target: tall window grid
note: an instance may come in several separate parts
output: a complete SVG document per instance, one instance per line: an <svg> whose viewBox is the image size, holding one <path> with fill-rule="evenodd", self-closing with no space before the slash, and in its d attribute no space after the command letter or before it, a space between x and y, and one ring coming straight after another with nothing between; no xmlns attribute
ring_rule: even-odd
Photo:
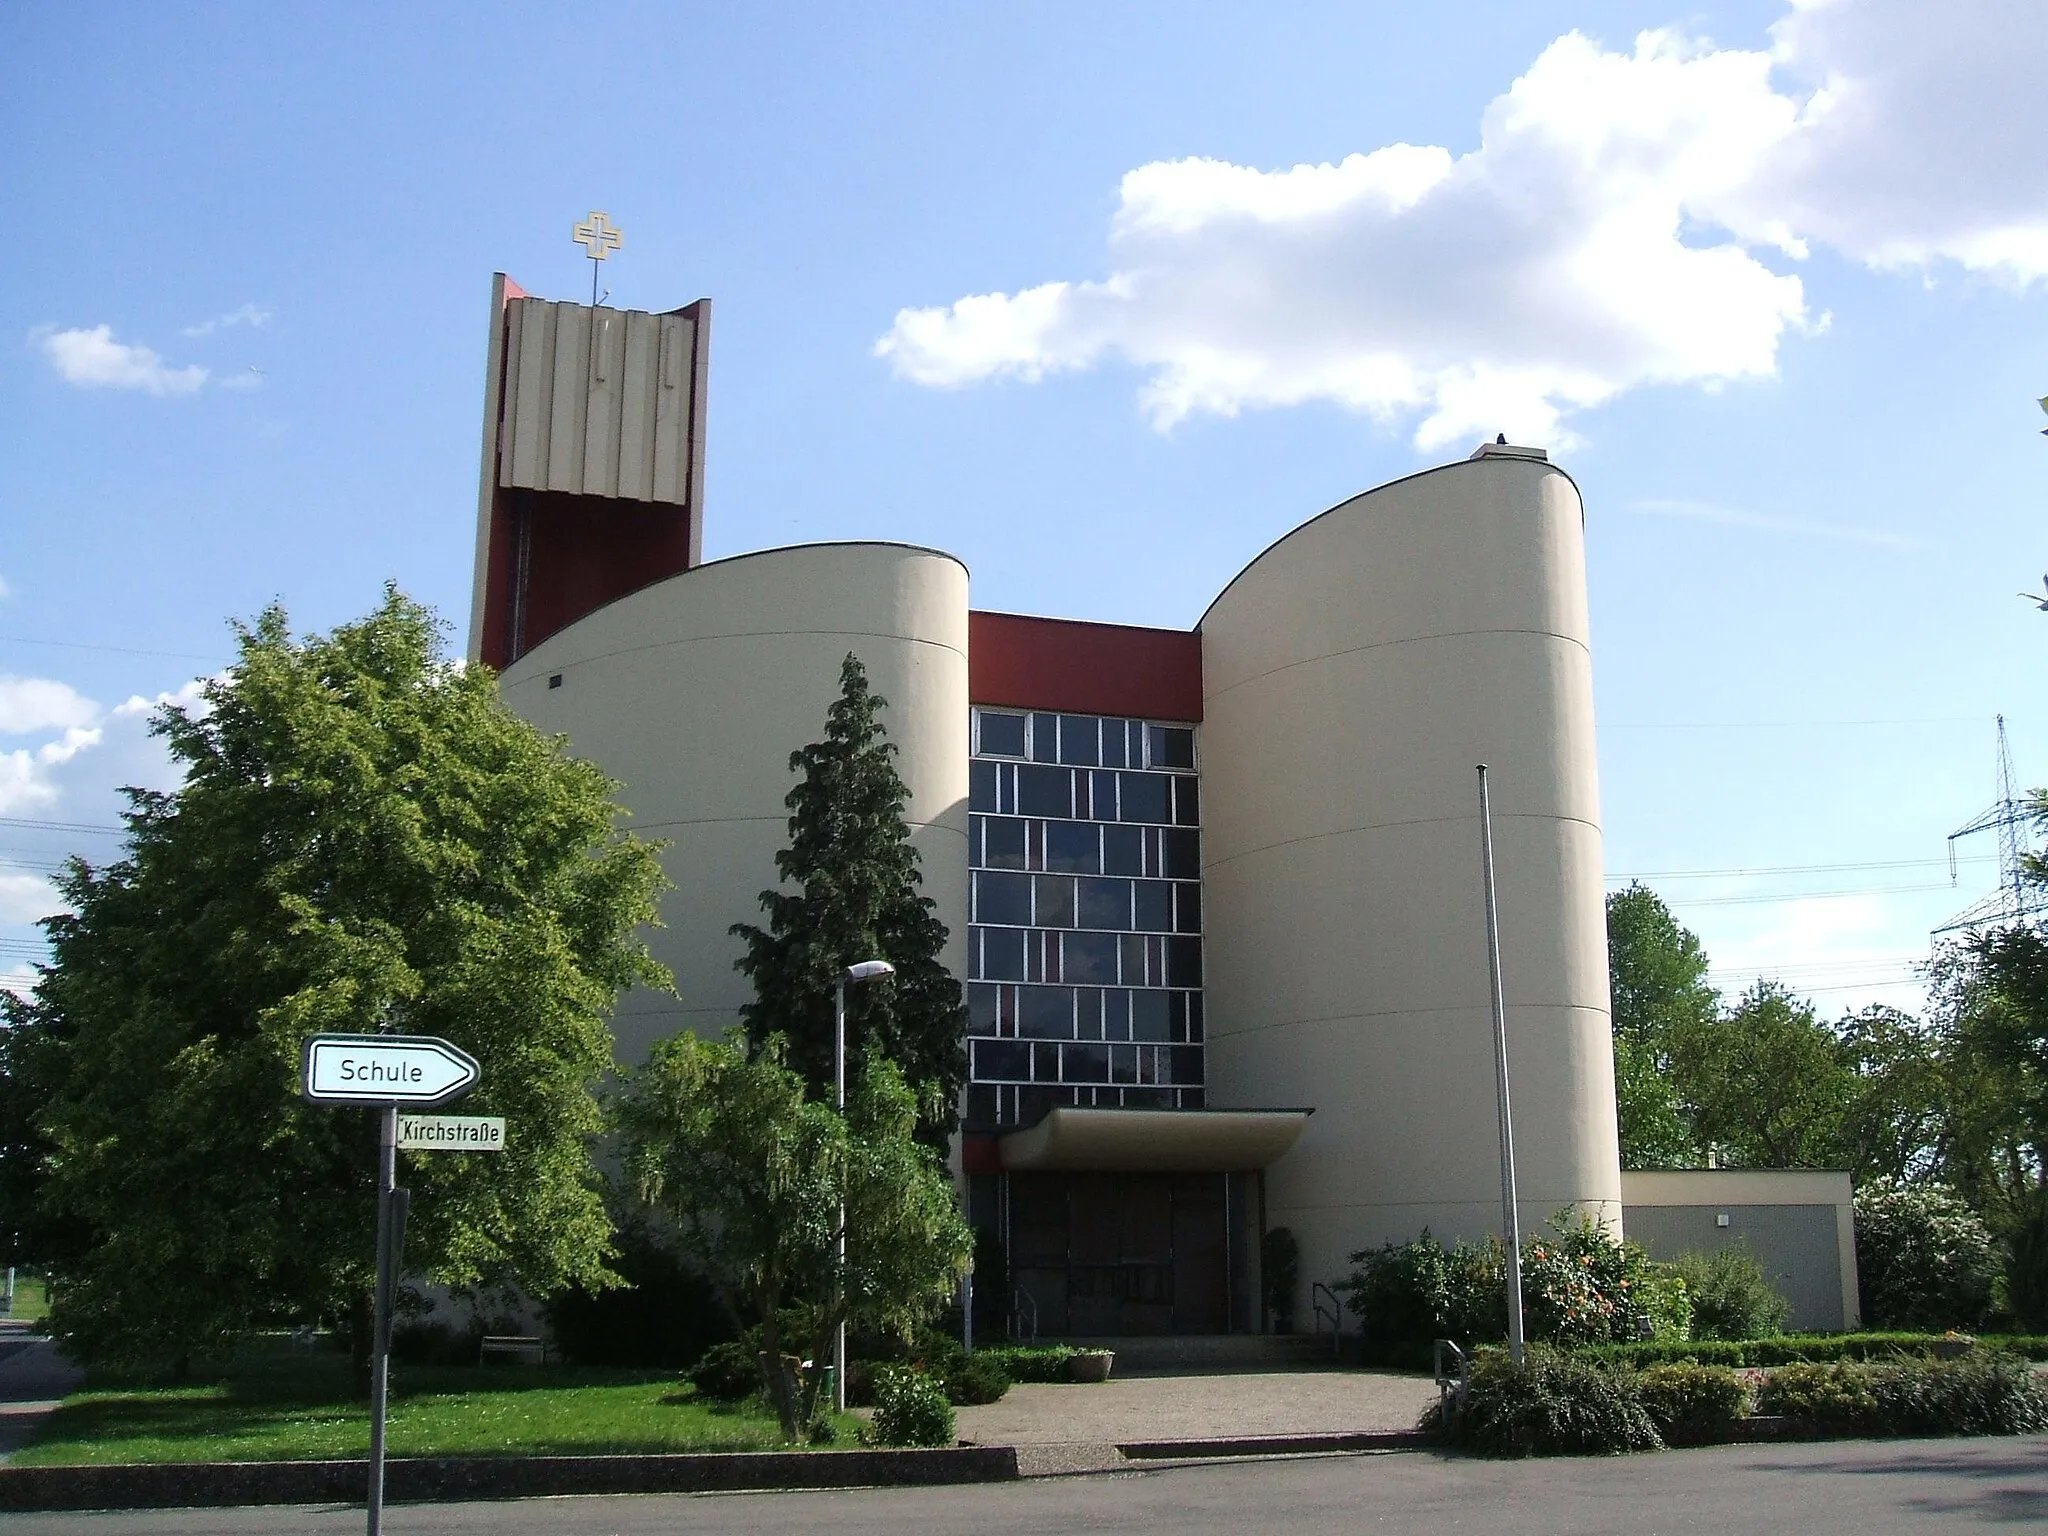
<svg viewBox="0 0 2048 1536"><path fill-rule="evenodd" d="M1199 783L1192 726L1125 718L975 708L972 722L969 967L970 1126L1029 1125L1055 1106L1198 1108L1204 1103Z"/></svg>

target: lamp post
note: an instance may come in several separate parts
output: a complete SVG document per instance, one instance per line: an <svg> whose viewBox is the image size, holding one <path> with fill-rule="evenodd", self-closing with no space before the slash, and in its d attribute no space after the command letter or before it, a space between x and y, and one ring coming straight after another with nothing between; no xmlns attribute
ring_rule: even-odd
<svg viewBox="0 0 2048 1536"><path fill-rule="evenodd" d="M1478 764L1482 859L1496 1073L1504 1234L1506 1242L1510 1349L1512 1362L1518 1369L1524 1361L1525 1343L1519 1224L1502 973L1500 953L1487 766Z"/></svg>
<svg viewBox="0 0 2048 1536"><path fill-rule="evenodd" d="M835 980L835 1019L834 1052L835 1106L843 1117L846 1105L846 994L849 983L858 983L894 975L894 965L884 960L868 960L848 966ZM835 1338L833 1411L844 1414L846 1406L847 1332L845 1316L845 1286L847 1262L847 1217L844 1174L838 1211L836 1284L839 1292L840 1311Z"/></svg>

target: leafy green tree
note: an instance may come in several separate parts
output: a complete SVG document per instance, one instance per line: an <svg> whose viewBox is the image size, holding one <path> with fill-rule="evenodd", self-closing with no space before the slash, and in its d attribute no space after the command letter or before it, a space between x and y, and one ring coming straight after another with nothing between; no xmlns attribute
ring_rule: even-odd
<svg viewBox="0 0 2048 1536"><path fill-rule="evenodd" d="M632 1074L618 1107L625 1170L636 1194L669 1223L742 1328L758 1329L767 1386L786 1437L795 1439L814 1414L818 1374L797 1380L790 1358L826 1359L842 1316L853 1329L909 1336L948 1302L972 1252L972 1240L938 1153L916 1140L916 1101L895 1064L879 1054L867 1057L844 1116L806 1093L804 1077L784 1064L782 1042L772 1036L753 1051L683 1033L658 1044L645 1067ZM835 1254L841 1194L847 1210L848 1263L842 1287Z"/></svg>
<svg viewBox="0 0 2048 1536"><path fill-rule="evenodd" d="M2031 925L2017 925L1976 935L1937 954L1932 970L1932 990L1944 1079L1944 1110L1939 1175L2000 1226L2017 1217L2048 1182L2048 937Z"/></svg>
<svg viewBox="0 0 2048 1536"><path fill-rule="evenodd" d="M101 870L75 860L60 884L74 914L48 920L54 959L29 1000L9 1003L6 1083L11 1221L55 1276L52 1328L83 1361L177 1361L262 1324L329 1315L364 1319L371 1282L376 1114L308 1106L295 1082L303 1041L318 1031L368 1031L387 1021L448 1038L480 1059L484 1078L462 1107L511 1119L503 1155L410 1157L401 1175L413 1191L407 1266L454 1288L513 1281L541 1295L574 1280L602 1280L610 1233L589 1148L602 1123L593 1088L612 1063L606 1016L621 988L667 983L633 932L655 918L660 875L651 847L614 831L614 784L505 709L490 672L445 661L431 614L390 588L375 612L328 635L295 640L279 607L237 631L239 659L192 710L167 706L153 725L186 775L174 793L132 791L125 856Z"/></svg>
<svg viewBox="0 0 2048 1536"><path fill-rule="evenodd" d="M1916 1330L1975 1329L1989 1317L2000 1267L1998 1249L1989 1226L1955 1192L1936 1184L1906 1185L1880 1179L1858 1189L1855 1195L1856 1250L1864 1323L1872 1328Z"/></svg>
<svg viewBox="0 0 2048 1536"><path fill-rule="evenodd" d="M880 957L896 966L893 978L848 989L848 1054L880 1053L895 1062L920 1099L922 1135L941 1146L956 1125L959 1094L966 1078L965 1012L960 985L940 960L948 934L930 898L919 894L919 859L903 819L907 795L880 717L888 701L871 691L862 662L849 652L841 667L841 694L829 709L824 738L791 754L790 768L801 776L787 797L789 844L775 860L785 888L761 892L768 925L734 924L747 949L737 964L753 983L756 999L741 1009L747 1035L758 1053L773 1034L785 1036L789 1063L819 1092L832 1082L835 981L851 963Z"/></svg>
<svg viewBox="0 0 2048 1536"><path fill-rule="evenodd" d="M1673 1052L1673 1072L1683 1107L1704 1144L1727 1166L1760 1168L1827 1167L1842 1165L1844 1123L1858 1085L1853 1064L1840 1038L1816 1018L1812 1006L1773 980L1756 982L1712 1027L1690 1030Z"/></svg>
<svg viewBox="0 0 2048 1536"><path fill-rule="evenodd" d="M1678 924L1660 897L1639 882L1608 896L1606 905L1617 1100L1622 1166L1628 1168L1696 1166L1704 1150L1679 1101L1673 1077L1674 1059L1684 1040L1717 1021L1721 999L1706 980L1708 961L1696 936Z"/></svg>

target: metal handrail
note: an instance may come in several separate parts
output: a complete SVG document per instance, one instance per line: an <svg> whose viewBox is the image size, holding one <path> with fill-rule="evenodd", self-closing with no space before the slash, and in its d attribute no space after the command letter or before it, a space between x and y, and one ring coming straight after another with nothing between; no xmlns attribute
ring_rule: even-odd
<svg viewBox="0 0 2048 1536"><path fill-rule="evenodd" d="M1470 1361L1465 1351L1453 1341L1446 1339L1433 1340L1433 1373L1439 1389L1441 1414L1446 1423L1465 1407L1469 1395L1470 1377ZM1446 1370L1446 1355L1455 1362L1455 1374Z"/></svg>
<svg viewBox="0 0 2048 1536"><path fill-rule="evenodd" d="M1313 1282L1311 1287L1312 1319L1312 1334L1321 1334L1324 1319L1329 1321L1333 1344L1333 1359L1341 1355L1341 1314L1338 1301L1332 1289L1324 1282Z"/></svg>
<svg viewBox="0 0 2048 1536"><path fill-rule="evenodd" d="M1022 1288L1016 1288L1012 1290L1010 1326L1013 1339L1036 1341L1039 1329L1038 1309L1034 1297ZM1027 1315L1028 1319L1028 1335L1024 1330Z"/></svg>

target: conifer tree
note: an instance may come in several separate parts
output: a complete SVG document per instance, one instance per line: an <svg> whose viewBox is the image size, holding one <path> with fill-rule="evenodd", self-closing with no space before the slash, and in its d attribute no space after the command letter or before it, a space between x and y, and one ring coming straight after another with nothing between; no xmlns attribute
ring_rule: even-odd
<svg viewBox="0 0 2048 1536"><path fill-rule="evenodd" d="M881 958L895 965L895 976L848 990L848 1058L874 1053L892 1060L919 1096L921 1139L941 1144L956 1124L958 1095L965 1080L965 1015L960 986L940 960L949 933L930 898L919 893L919 861L903 817L908 793L892 761L896 749L879 718L888 701L872 692L861 660L850 652L842 663L840 696L829 709L824 738L791 754L790 767L800 778L787 797L789 845L776 855L777 870L786 888L761 892L766 927L740 923L730 931L746 940L746 953L735 965L752 980L756 999L741 1010L751 1051L758 1055L776 1033L786 1038L788 1063L822 1094L831 1088L835 978L852 962Z"/></svg>

